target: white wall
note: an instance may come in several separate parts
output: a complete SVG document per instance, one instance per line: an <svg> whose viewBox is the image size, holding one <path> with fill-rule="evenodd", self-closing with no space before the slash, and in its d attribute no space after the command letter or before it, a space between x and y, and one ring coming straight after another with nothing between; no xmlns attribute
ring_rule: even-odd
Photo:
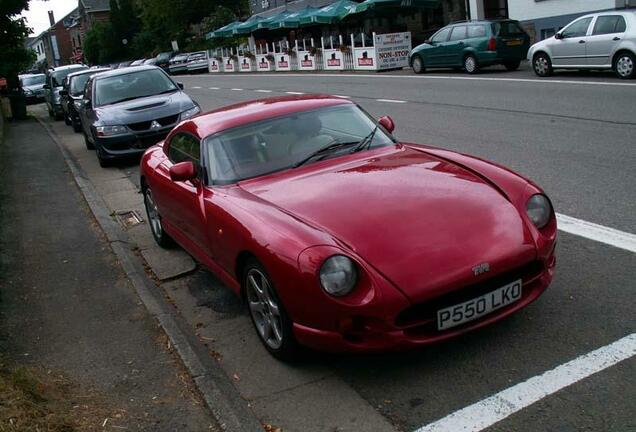
<svg viewBox="0 0 636 432"><path fill-rule="evenodd" d="M545 0L541 1L529 0L508 0L509 18L521 21L531 20L541 18L572 14L581 14L589 12L613 8L625 5L625 0ZM471 11L473 4L476 0L471 0Z"/></svg>

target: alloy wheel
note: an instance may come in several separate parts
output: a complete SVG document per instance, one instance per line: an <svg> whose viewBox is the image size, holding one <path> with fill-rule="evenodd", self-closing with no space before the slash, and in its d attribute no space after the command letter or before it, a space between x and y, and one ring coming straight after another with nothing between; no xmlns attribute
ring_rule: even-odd
<svg viewBox="0 0 636 432"><path fill-rule="evenodd" d="M534 62L534 68L537 75L541 76L545 76L549 73L549 69L550 67L548 61L546 57L541 55L536 58Z"/></svg>
<svg viewBox="0 0 636 432"><path fill-rule="evenodd" d="M474 73L477 67L476 61L474 57L470 55L464 60L464 65L466 72L470 73Z"/></svg>
<svg viewBox="0 0 636 432"><path fill-rule="evenodd" d="M417 56L413 59L412 66L412 67L415 73L420 74L418 73L422 73L423 69L423 63L421 59Z"/></svg>
<svg viewBox="0 0 636 432"><path fill-rule="evenodd" d="M161 239L163 230L162 228L161 221L157 205L154 201L150 188L147 188L144 195L146 208L151 229L154 236L159 240Z"/></svg>
<svg viewBox="0 0 636 432"><path fill-rule="evenodd" d="M629 77L633 74L634 70L634 61L631 57L627 55L623 55L617 60L616 65L616 70L620 77Z"/></svg>
<svg viewBox="0 0 636 432"><path fill-rule="evenodd" d="M261 271L256 268L251 268L246 275L246 295L250 312L259 335L268 347L274 350L280 349L283 344L283 325L279 303L267 278Z"/></svg>

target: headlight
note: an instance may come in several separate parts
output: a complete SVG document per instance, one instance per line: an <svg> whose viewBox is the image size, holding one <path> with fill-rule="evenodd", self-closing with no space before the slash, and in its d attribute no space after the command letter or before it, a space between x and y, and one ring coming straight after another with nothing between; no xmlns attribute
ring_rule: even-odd
<svg viewBox="0 0 636 432"><path fill-rule="evenodd" d="M181 120L185 120L194 116L200 113L200 109L199 107L195 105L195 106L185 111L181 114Z"/></svg>
<svg viewBox="0 0 636 432"><path fill-rule="evenodd" d="M527 214L530 219L536 227L540 229L546 226L550 220L552 212L551 204L550 203L546 196L539 194L535 194L528 200L526 208Z"/></svg>
<svg viewBox="0 0 636 432"><path fill-rule="evenodd" d="M103 136L107 137L111 136L120 135L128 133L127 127L122 125L115 125L113 126L100 126L96 127L97 136Z"/></svg>
<svg viewBox="0 0 636 432"><path fill-rule="evenodd" d="M26 96L30 96L33 95L33 91L29 89L24 89L24 93Z"/></svg>
<svg viewBox="0 0 636 432"><path fill-rule="evenodd" d="M334 255L327 259L322 265L320 271L320 282L323 289L329 294L335 296L343 296L350 293L355 286L357 279L357 273L355 263L349 258L342 255Z"/></svg>

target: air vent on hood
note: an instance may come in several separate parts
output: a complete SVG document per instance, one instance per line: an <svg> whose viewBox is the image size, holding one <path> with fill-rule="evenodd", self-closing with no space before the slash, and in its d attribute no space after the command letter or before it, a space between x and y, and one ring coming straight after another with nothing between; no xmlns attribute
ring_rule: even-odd
<svg viewBox="0 0 636 432"><path fill-rule="evenodd" d="M165 101L161 101L161 102L138 106L126 109L128 110L126 111L138 111L142 110L156 107L164 105L166 103Z"/></svg>

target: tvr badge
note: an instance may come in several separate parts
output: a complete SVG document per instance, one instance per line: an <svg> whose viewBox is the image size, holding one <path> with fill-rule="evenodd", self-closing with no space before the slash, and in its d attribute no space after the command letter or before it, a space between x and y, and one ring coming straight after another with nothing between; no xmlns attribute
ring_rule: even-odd
<svg viewBox="0 0 636 432"><path fill-rule="evenodd" d="M472 270L475 276L478 276L489 271L490 267L489 263L482 263L472 268Z"/></svg>

